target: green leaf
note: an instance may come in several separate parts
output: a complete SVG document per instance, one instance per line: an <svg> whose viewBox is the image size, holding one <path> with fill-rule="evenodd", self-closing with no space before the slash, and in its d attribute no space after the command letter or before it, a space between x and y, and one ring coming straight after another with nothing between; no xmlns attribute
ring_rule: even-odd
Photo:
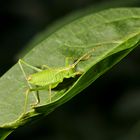
<svg viewBox="0 0 140 140"><path fill-rule="evenodd" d="M0 129L0 137L1 139L20 126L25 124L31 121L36 120L48 114L58 107L66 102L72 98L79 93L93 82L100 76L123 58L136 47L139 45L140 37L140 8L120 8L116 9L111 9L100 12L95 14L91 14L78 19L64 26L60 29L50 35L27 54L24 58L25 61L34 66L40 67L44 64L46 64L50 67L58 68L64 66L66 57L71 57L75 59L79 58L83 54L89 51L94 49L91 56L87 60L79 62L77 69L85 72L82 76L72 79L73 78L68 79L62 83L62 85L54 90L52 90L52 103L49 104L48 91L43 91L39 92L41 103L36 107L32 109L30 105L34 103L35 99L33 93L30 92L27 107L26 114L24 114L25 91L26 91L28 87L23 75L20 69L18 63L14 66L6 73L1 77L0 82ZM25 66L24 65L24 69L28 75L34 72Z"/></svg>

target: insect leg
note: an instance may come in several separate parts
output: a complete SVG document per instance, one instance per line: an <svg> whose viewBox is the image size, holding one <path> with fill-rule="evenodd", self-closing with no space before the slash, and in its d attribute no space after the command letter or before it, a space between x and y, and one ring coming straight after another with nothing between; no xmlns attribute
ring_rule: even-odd
<svg viewBox="0 0 140 140"><path fill-rule="evenodd" d="M26 113L27 107L28 95L30 91L30 89L27 89L25 93L25 98L24 109L24 113Z"/></svg>
<svg viewBox="0 0 140 140"><path fill-rule="evenodd" d="M91 53L96 50L94 49L94 47L93 49L89 51L83 55L78 59L75 61L76 62L72 64L72 67L75 67L80 61L89 59L91 57Z"/></svg>
<svg viewBox="0 0 140 140"><path fill-rule="evenodd" d="M30 91L37 91L35 92L36 94L35 99L36 97L36 102L30 105L33 107L34 107L40 103L39 91L36 89L30 89Z"/></svg>
<svg viewBox="0 0 140 140"><path fill-rule="evenodd" d="M42 70L29 64L21 59L20 58L18 62L21 67L22 65L23 64L32 69L38 72L42 71Z"/></svg>
<svg viewBox="0 0 140 140"><path fill-rule="evenodd" d="M25 93L26 97L25 98L24 109L24 113L27 109L27 107L28 95L31 91L31 89L33 89L30 83L28 82L26 73L25 72L21 63L22 62L25 64L27 63L24 63L25 62L20 59L18 62L20 68L24 76L24 77L26 80L28 87L29 87ZM37 90L36 95L34 93L35 98L37 103L40 101L37 89L36 92Z"/></svg>

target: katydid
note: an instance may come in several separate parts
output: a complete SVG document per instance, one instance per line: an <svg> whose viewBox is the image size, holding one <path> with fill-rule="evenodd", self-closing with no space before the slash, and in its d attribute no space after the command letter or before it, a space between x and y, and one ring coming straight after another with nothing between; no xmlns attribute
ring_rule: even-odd
<svg viewBox="0 0 140 140"><path fill-rule="evenodd" d="M62 81L66 78L73 78L77 75L80 75L84 72L78 71L76 71L75 66L82 60L87 60L89 58L90 54L94 49L92 49L83 55L72 64L68 64L68 61L66 61L66 66L62 67L54 68L50 68L49 66L45 65L42 66L42 68L38 68L31 65L21 59L19 59L18 63L23 74L27 82L29 88L28 89L26 92L26 97L25 99L24 112L26 109L28 98L28 96L29 92L36 91L37 95L36 96L37 103L36 101L35 105L39 104L40 101L38 92L41 90L48 90L49 92L49 100L51 104L51 90L56 87L57 87L59 83L64 82ZM23 68L22 64L23 64L36 71L36 72L28 76L26 74ZM34 87L31 86L33 85Z"/></svg>

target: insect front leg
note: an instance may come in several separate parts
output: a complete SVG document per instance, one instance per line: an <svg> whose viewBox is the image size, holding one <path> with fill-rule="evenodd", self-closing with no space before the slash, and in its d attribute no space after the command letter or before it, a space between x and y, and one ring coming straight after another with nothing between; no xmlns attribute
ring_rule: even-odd
<svg viewBox="0 0 140 140"><path fill-rule="evenodd" d="M89 59L92 55L91 53L95 50L94 47L93 49L84 54L73 63L72 66L75 67L80 61L84 61Z"/></svg>

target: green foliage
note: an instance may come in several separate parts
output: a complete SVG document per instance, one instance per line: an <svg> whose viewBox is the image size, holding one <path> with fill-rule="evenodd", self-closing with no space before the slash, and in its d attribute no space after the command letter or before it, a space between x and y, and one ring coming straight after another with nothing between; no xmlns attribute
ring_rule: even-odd
<svg viewBox="0 0 140 140"><path fill-rule="evenodd" d="M132 50L139 45L140 37L140 8L119 8L117 9L111 9L100 12L95 14L91 14L78 19L64 26L60 29L50 35L29 52L24 58L25 61L34 66L39 67L46 63L50 67L55 68L64 66L66 57L71 57L76 59L82 54L93 48L96 50L92 53L92 57L85 61L79 63L77 69L84 71L83 75L75 79L69 79L63 82L60 88L56 89L53 94L52 103L49 104L48 91L43 91L39 93L41 102L36 108L31 108L30 104L34 103L34 95L31 93L29 96L27 113L23 115L24 108L25 92L27 88L27 84L21 71L17 63L15 66L14 66L6 73L1 77L0 82L0 124L0 136L2 140L8 133L12 132L16 128L29 122L35 120L39 118L47 115L55 109L69 100L79 93L93 82L100 76L127 55ZM34 72L25 66L25 71L29 74ZM65 86L65 82L68 82L69 84Z"/></svg>

